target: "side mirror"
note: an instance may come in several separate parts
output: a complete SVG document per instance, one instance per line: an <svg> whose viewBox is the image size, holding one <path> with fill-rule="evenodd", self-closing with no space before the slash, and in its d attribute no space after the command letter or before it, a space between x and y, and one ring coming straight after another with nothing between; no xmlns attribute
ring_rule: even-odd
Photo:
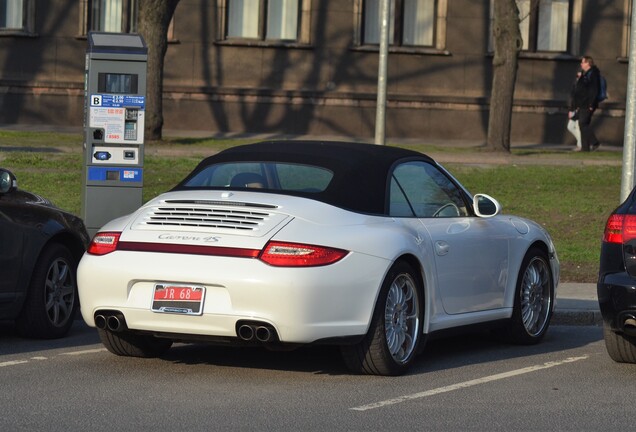
<svg viewBox="0 0 636 432"><path fill-rule="evenodd" d="M5 169L0 169L0 194L5 194L17 189L17 180L14 174L9 171Z"/></svg>
<svg viewBox="0 0 636 432"><path fill-rule="evenodd" d="M476 194L473 198L473 208L476 215L483 218L493 217L502 212L502 208L498 201L491 197L485 194Z"/></svg>

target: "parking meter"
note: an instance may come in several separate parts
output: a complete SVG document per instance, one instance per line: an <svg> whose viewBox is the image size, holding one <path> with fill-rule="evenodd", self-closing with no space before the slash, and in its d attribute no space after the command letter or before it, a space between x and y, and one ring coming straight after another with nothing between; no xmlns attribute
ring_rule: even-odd
<svg viewBox="0 0 636 432"><path fill-rule="evenodd" d="M144 149L144 129L147 59L147 47L142 37L137 34L89 32L85 66L84 155L82 193L82 217L91 236L108 221L132 212L142 205Z"/></svg>

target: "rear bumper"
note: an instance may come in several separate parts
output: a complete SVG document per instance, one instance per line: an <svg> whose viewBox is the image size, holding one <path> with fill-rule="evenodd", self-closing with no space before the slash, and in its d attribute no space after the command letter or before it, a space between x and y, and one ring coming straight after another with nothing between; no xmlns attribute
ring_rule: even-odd
<svg viewBox="0 0 636 432"><path fill-rule="evenodd" d="M630 276L625 272L607 274L600 277L597 286L597 292L601 314L605 323L615 332L626 333L632 335L636 335L636 330L628 321L626 326L626 320L631 319L636 319L636 280Z"/></svg>
<svg viewBox="0 0 636 432"><path fill-rule="evenodd" d="M379 258L352 253L341 261L330 266L307 268L275 268L255 259L160 253L151 254L135 252L119 251L103 256L85 255L78 268L78 285L82 315L88 326L96 326L95 315L104 311L116 311L122 315L129 330L162 334L176 334L193 338L204 337L237 338L237 323L244 321L258 322L272 327L281 343L310 343L325 339L363 335L367 332L380 286L390 262ZM159 282L180 285L197 285L205 288L202 314L197 316L172 313L158 313L151 310L154 285Z"/></svg>

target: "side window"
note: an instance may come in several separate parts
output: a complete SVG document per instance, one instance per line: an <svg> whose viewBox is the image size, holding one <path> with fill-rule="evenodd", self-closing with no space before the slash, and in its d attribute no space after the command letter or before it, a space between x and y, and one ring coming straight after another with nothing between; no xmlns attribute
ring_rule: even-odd
<svg viewBox="0 0 636 432"><path fill-rule="evenodd" d="M218 2L220 7L225 9L222 14L222 23L221 28L225 29L222 38L227 40L238 39L252 39L270 42L301 43L309 43L309 22L310 0L222 0Z"/></svg>
<svg viewBox="0 0 636 432"><path fill-rule="evenodd" d="M389 212L390 216L397 217L415 217L414 211L413 211L404 191L396 179L394 174L391 179L390 190L390 207Z"/></svg>
<svg viewBox="0 0 636 432"><path fill-rule="evenodd" d="M0 0L0 34L21 35L34 35L34 0Z"/></svg>
<svg viewBox="0 0 636 432"><path fill-rule="evenodd" d="M466 216L468 212L460 190L450 180L446 175L434 166L425 162L418 161L414 162L408 162L400 165L393 171L390 194L390 215L397 217L417 217L421 218L438 217L455 217Z"/></svg>

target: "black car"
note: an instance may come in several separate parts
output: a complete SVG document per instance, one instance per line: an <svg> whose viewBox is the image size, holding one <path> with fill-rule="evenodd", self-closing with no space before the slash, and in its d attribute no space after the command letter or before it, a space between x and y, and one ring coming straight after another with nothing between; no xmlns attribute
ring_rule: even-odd
<svg viewBox="0 0 636 432"><path fill-rule="evenodd" d="M634 189L626 200L612 212L606 223L601 249L599 277L597 288L600 310L603 317L604 335L607 350L611 358L618 362L636 363L636 189Z"/></svg>
<svg viewBox="0 0 636 432"><path fill-rule="evenodd" d="M82 219L56 207L49 201L37 195L18 189L16 177L8 170L0 169L0 319L15 321L16 332L21 336L39 338L58 338L64 336L72 325L78 306L76 275L77 265L90 240Z"/></svg>

